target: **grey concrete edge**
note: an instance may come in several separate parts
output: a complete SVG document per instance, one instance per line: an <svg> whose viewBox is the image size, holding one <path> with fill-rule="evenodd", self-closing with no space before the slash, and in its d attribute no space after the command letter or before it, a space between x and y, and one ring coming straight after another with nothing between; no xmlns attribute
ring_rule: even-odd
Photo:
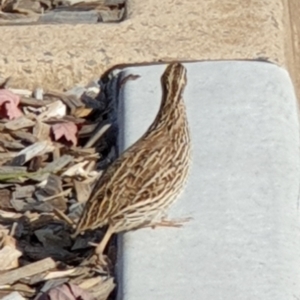
<svg viewBox="0 0 300 300"><path fill-rule="evenodd" d="M144 229L119 235L118 282L118 300L157 299L211 299L218 300L245 299L286 300L300 298L300 287L299 166L299 132L298 105L293 86L287 71L275 65L262 62L240 61L185 63L188 73L188 84L184 94L190 125L193 148L193 165L188 184L184 193L170 211L170 218L192 217L193 220L180 229ZM136 80L128 80L119 93L121 131L120 145L122 151L138 139L153 121L161 100L160 77L165 65L125 68L121 75L122 79L131 74L141 76Z"/></svg>

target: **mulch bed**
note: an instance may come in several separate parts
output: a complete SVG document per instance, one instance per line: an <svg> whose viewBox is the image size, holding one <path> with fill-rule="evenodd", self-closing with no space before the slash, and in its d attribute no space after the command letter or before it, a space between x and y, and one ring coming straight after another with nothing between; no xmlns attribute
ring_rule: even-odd
<svg viewBox="0 0 300 300"><path fill-rule="evenodd" d="M111 292L115 289L114 268L117 252L116 246L112 242L108 249L108 266L98 266L93 259L94 248L88 242L99 242L104 234L103 230L89 231L73 240L71 236L84 204L89 197L93 186L99 178L104 170L117 156L117 104L113 101L110 91L114 88L112 79L104 84L93 80L85 87L76 87L66 92L52 91L43 91L40 87L33 91L9 88L9 79L0 85L0 263L0 299L83 299L112 299Z"/></svg>
<svg viewBox="0 0 300 300"><path fill-rule="evenodd" d="M119 22L123 20L125 16L125 0L0 0L0 25L34 24L57 23L80 23Z"/></svg>

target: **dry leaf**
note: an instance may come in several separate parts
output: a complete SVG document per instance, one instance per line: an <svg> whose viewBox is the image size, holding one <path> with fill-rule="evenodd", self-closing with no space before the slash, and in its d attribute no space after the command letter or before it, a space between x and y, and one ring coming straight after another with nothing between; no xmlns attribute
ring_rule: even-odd
<svg viewBox="0 0 300 300"><path fill-rule="evenodd" d="M70 141L75 147L77 144L77 131L78 131L77 127L74 123L70 122L65 122L63 123L59 123L52 125L52 130L56 141L63 137L68 141Z"/></svg>
<svg viewBox="0 0 300 300"><path fill-rule="evenodd" d="M15 119L23 115L22 114L22 113L18 107L20 101L20 97L12 92L6 89L2 89L1 91L0 89L0 107L1 105L0 111L0 115L3 117L8 117L9 120Z"/></svg>

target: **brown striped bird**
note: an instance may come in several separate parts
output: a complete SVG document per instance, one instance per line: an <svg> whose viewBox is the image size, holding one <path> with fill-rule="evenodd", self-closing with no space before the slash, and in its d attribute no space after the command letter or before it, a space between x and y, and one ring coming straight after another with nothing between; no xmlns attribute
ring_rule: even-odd
<svg viewBox="0 0 300 300"><path fill-rule="evenodd" d="M101 256L112 234L156 225L177 226L175 222L163 219L167 210L180 194L186 181L190 163L190 152L191 144L184 100L182 96L187 80L185 67L179 63L170 63L161 77L162 91L162 99L160 108L155 119L145 134L122 154L110 165L96 184L90 197L87 202L77 225L75 236L88 229L95 229L99 227L109 226L102 240L96 247L96 254Z"/></svg>

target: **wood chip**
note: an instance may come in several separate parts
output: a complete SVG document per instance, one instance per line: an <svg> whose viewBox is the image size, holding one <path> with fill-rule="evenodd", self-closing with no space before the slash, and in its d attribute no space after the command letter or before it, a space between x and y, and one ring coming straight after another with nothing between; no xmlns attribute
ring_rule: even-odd
<svg viewBox="0 0 300 300"><path fill-rule="evenodd" d="M47 292L52 288L54 288L61 285L69 280L68 278L61 278L57 279L47 280L41 289L39 295L34 299L39 299L39 296L41 296Z"/></svg>
<svg viewBox="0 0 300 300"><path fill-rule="evenodd" d="M17 141L9 141L1 140L1 137L0 139L0 144L6 148L6 149L13 150L20 150L25 148L23 144Z"/></svg>
<svg viewBox="0 0 300 300"><path fill-rule="evenodd" d="M36 172L42 167L43 163L43 161L47 160L47 155L42 155L44 156L36 156L33 158L32 159L29 164L28 169L29 172Z"/></svg>
<svg viewBox="0 0 300 300"><path fill-rule="evenodd" d="M56 173L60 171L70 163L73 161L73 157L69 155L64 155L56 159L52 162L47 165L42 171L43 172L47 172Z"/></svg>
<svg viewBox="0 0 300 300"><path fill-rule="evenodd" d="M90 294L94 296L96 299L105 300L106 300L115 287L114 279L113 278L109 278L107 279L102 281L101 283L97 284L90 288L89 289Z"/></svg>
<svg viewBox="0 0 300 300"><path fill-rule="evenodd" d="M38 299L42 296L50 297L51 293L73 289L79 291L79 296L85 293L94 299L107 299L108 294L114 287L113 279L108 274L112 270L99 265L92 254L94 250L88 242L99 242L103 237L104 233L102 229L88 231L73 240L72 235L79 217L95 183L100 177L104 169L116 156L112 155L115 145L117 130L110 130L116 126L112 121L116 119L115 105L111 105L111 96L106 94L112 83L99 84L96 79L90 86L76 88L68 92L57 92L43 93L43 89L38 86L35 92L24 90L14 90L21 98L17 108L23 113L21 117L12 121L8 120L10 114L0 119L0 289L0 298L9 296L18 298L17 292L27 299ZM69 0L38 0L34 3L30 0L3 0L7 10L9 1L14 7L15 12L25 12L28 7L42 4L46 10L48 5L64 5ZM73 9L79 10L93 7L103 0L95 0L95 3L74 4ZM76 130L67 127L61 135L59 124L71 124ZM115 262L111 245L107 254L110 261ZM113 10L117 7L111 7L105 2L108 10ZM10 88L8 84L2 81L3 87ZM26 20L25 15L18 20ZM0 12L0 25L3 16ZM57 288L54 292L51 288ZM77 286L81 285L84 289Z"/></svg>
<svg viewBox="0 0 300 300"><path fill-rule="evenodd" d="M58 100L45 106L46 110L46 111L40 114L37 118L37 120L41 121L50 119L51 118L56 117L61 118L65 116L66 114L66 106L62 101Z"/></svg>
<svg viewBox="0 0 300 300"><path fill-rule="evenodd" d="M15 291L6 296L1 299L3 300L27 300L22 296L21 296L19 292Z"/></svg>
<svg viewBox="0 0 300 300"><path fill-rule="evenodd" d="M0 216L7 219L17 219L21 217L23 215L15 212L13 212L5 211L0 209Z"/></svg>
<svg viewBox="0 0 300 300"><path fill-rule="evenodd" d="M83 169L88 163L88 161L85 161L78 163L72 166L65 171L62 175L62 176L66 176L71 177L80 176L87 177L87 172Z"/></svg>
<svg viewBox="0 0 300 300"><path fill-rule="evenodd" d="M85 279L81 284L80 282L79 287L83 288L84 289L89 289L102 282L103 282L103 277L97 276L99 277L95 277L87 279Z"/></svg>
<svg viewBox="0 0 300 300"><path fill-rule="evenodd" d="M35 122L31 120L24 116L22 116L9 122L5 124L5 128L11 130L17 130L34 126L35 124Z"/></svg>
<svg viewBox="0 0 300 300"><path fill-rule="evenodd" d="M51 126L48 125L39 120L37 120L35 125L33 129L33 135L36 136L37 139L41 141L45 140L49 140L50 138L50 134Z"/></svg>
<svg viewBox="0 0 300 300"><path fill-rule="evenodd" d="M0 251L0 271L13 269L14 268L18 267L18 259L22 254L22 252L21 252L14 247L13 246L5 245Z"/></svg>
<svg viewBox="0 0 300 300"><path fill-rule="evenodd" d="M8 90L9 90L15 94L22 96L30 97L32 94L32 92L28 90L22 89L8 88Z"/></svg>
<svg viewBox="0 0 300 300"><path fill-rule="evenodd" d="M74 112L74 116L77 117L81 118L90 115L93 110L94 109L83 107L79 107L81 108L77 108Z"/></svg>
<svg viewBox="0 0 300 300"><path fill-rule="evenodd" d="M11 136L18 139L22 140L24 142L32 144L38 141L38 138L32 134L28 132L26 132L19 130L21 131L15 131L11 133Z"/></svg>
<svg viewBox="0 0 300 300"><path fill-rule="evenodd" d="M4 153L0 153L0 162L2 165L6 163L8 161L9 161L17 155L17 153L11 152L8 152Z"/></svg>
<svg viewBox="0 0 300 300"><path fill-rule="evenodd" d="M46 185L42 188L38 189L35 193L35 195L39 201L45 201L46 198L48 198L52 196L56 197L56 195L62 192L62 187L61 178L58 176L51 174L48 178Z"/></svg>
<svg viewBox="0 0 300 300"><path fill-rule="evenodd" d="M38 261L22 267L15 270L8 271L0 274L0 285L12 284L22 278L27 278L40 273L53 269L57 266L56 265L55 261L51 258L45 258L45 259Z"/></svg>
<svg viewBox="0 0 300 300"><path fill-rule="evenodd" d="M48 141L42 141L34 144L25 148L25 149L18 153L18 154L12 161L12 165L23 165L28 161L32 159L33 157L42 155L46 153L53 152L54 148L52 143Z"/></svg>
<svg viewBox="0 0 300 300"><path fill-rule="evenodd" d="M96 128L99 124L98 123L94 123L94 124L83 125L80 130L79 132L79 136L81 137L90 136L91 134Z"/></svg>
<svg viewBox="0 0 300 300"><path fill-rule="evenodd" d="M36 292L36 288L30 288L28 285L20 283L17 283L13 285L12 284L11 288L22 293L22 295L26 296L27 298L31 298Z"/></svg>
<svg viewBox="0 0 300 300"><path fill-rule="evenodd" d="M63 277L67 277L71 275L76 272L76 269L75 268L73 269L63 271L59 271L49 272L44 278L44 280L50 280L59 278Z"/></svg>
<svg viewBox="0 0 300 300"><path fill-rule="evenodd" d="M52 205L51 205L48 203L36 201L37 200L30 198L28 198L24 200L18 199L11 199L11 204L16 211L20 212L33 211L46 212L50 212L53 210Z"/></svg>
<svg viewBox="0 0 300 300"><path fill-rule="evenodd" d="M7 209L11 208L10 200L11 198L12 193L11 192L9 189L1 189L0 192L0 200L1 198L0 204L0 208L3 209Z"/></svg>
<svg viewBox="0 0 300 300"><path fill-rule="evenodd" d="M0 180L2 181L6 181L10 180L13 182L19 182L22 176L26 176L26 175L30 176L31 175L26 172L26 168L22 167L14 166L4 166L0 167Z"/></svg>
<svg viewBox="0 0 300 300"><path fill-rule="evenodd" d="M71 154L75 155L76 157L81 156L85 156L83 157L89 156L95 154L96 154L98 158L99 157L99 153L96 153L96 152L95 148L85 148L71 147L70 150Z"/></svg>
<svg viewBox="0 0 300 300"><path fill-rule="evenodd" d="M35 99L35 98L26 97L22 97L20 101L20 104L23 105L33 107L35 107L40 108L38 107L43 107L52 103L54 101L50 100L43 100L43 101Z"/></svg>
<svg viewBox="0 0 300 300"><path fill-rule="evenodd" d="M14 199L20 199L25 198L32 197L32 195L36 188L34 185L28 185L24 186L17 186L15 192L13 193L14 195Z"/></svg>
<svg viewBox="0 0 300 300"><path fill-rule="evenodd" d="M71 110L71 114L76 110L74 109L84 106L80 99L73 95L67 95L67 94L56 91L46 92L45 96L53 96L58 98L59 99Z"/></svg>
<svg viewBox="0 0 300 300"><path fill-rule="evenodd" d="M28 257L35 260L42 259L46 257L50 257L55 260L61 262L68 263L73 260L74 261L75 260L77 255L66 250L60 247L46 248L42 246L32 246L28 244L24 249ZM43 272L39 272L39 274L35 278L31 277L30 280L30 285L32 285L43 280L45 274L40 274Z"/></svg>
<svg viewBox="0 0 300 300"><path fill-rule="evenodd" d="M34 232L35 235L45 248L51 247L66 248L71 246L72 242L69 235L65 232L61 231L62 232L57 233L53 230L49 228L41 228L43 229L39 229Z"/></svg>
<svg viewBox="0 0 300 300"><path fill-rule="evenodd" d="M91 186L83 182L77 181L79 180L74 180L74 184L76 192L77 197L77 201L81 203L82 203L86 202L90 195L92 190Z"/></svg>

